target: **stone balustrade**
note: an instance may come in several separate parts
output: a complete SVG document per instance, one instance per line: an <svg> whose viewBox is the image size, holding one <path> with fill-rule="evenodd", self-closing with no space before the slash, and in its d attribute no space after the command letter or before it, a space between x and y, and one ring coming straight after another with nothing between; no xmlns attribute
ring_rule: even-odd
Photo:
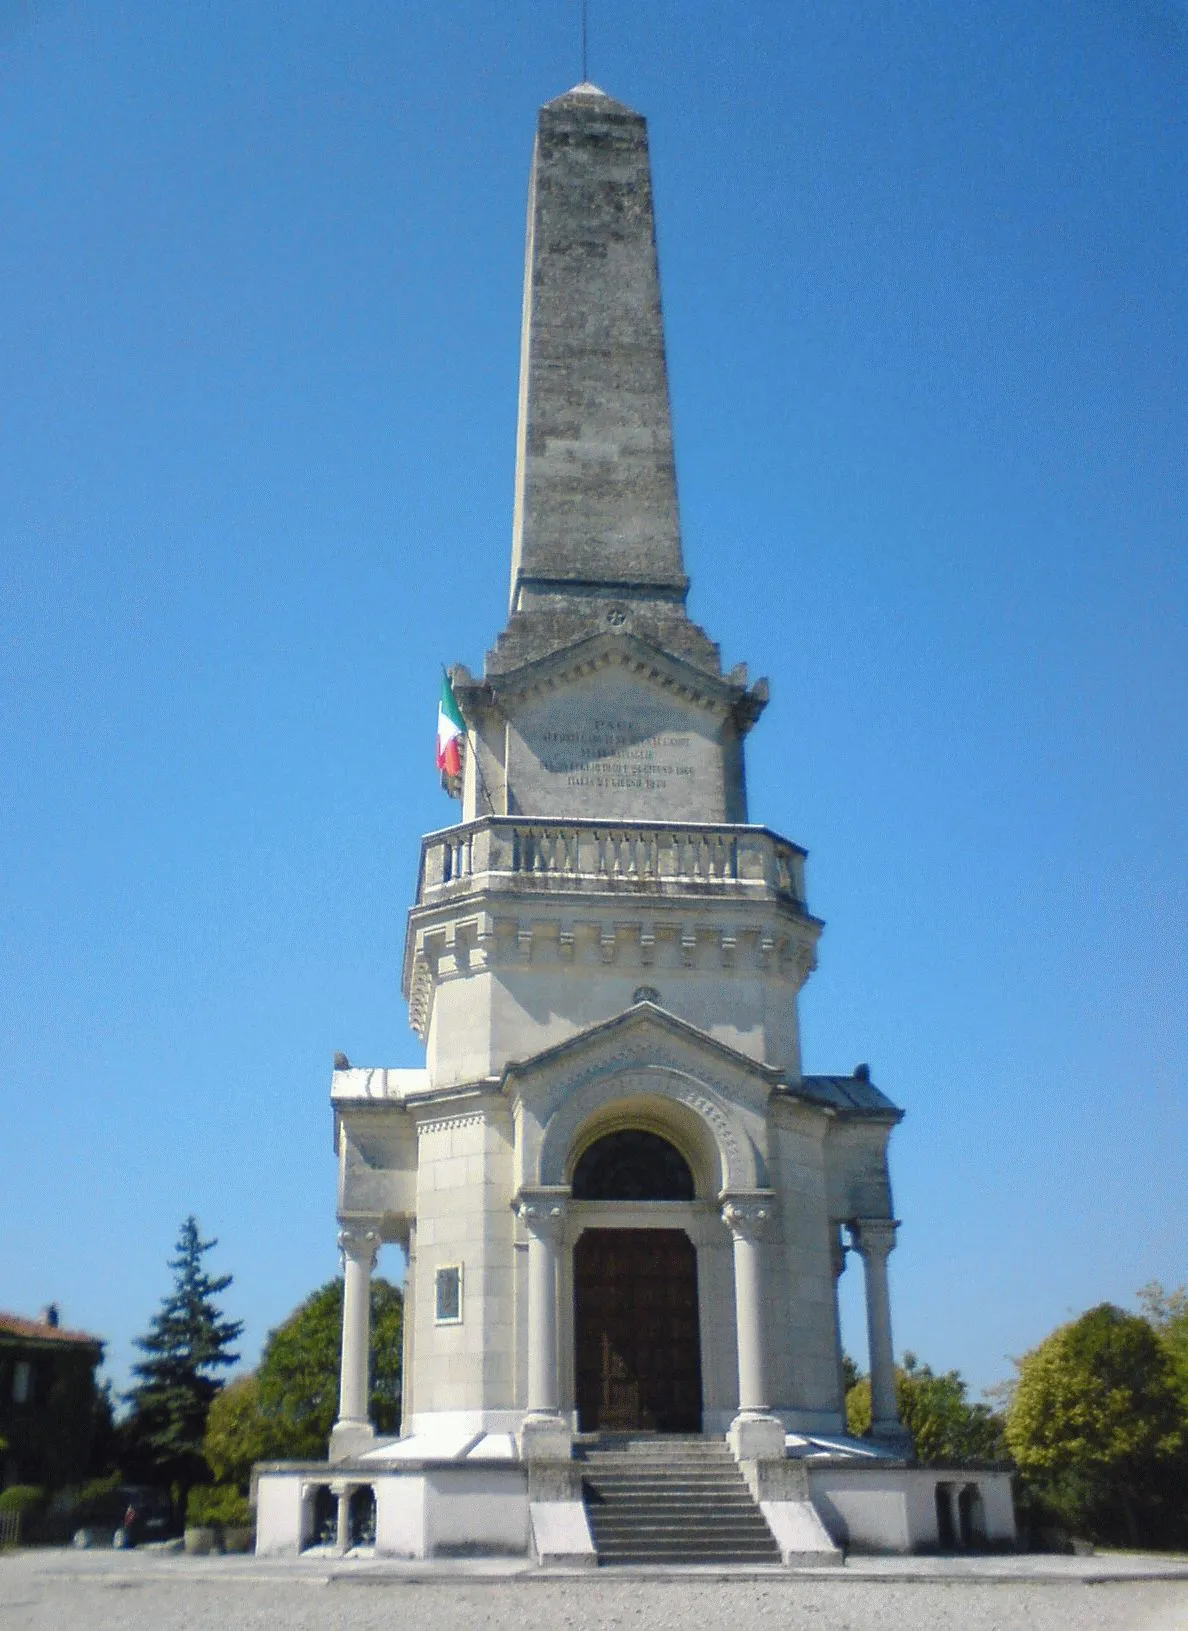
<svg viewBox="0 0 1188 1631"><path fill-rule="evenodd" d="M429 835L423 840L417 904L433 904L477 890L540 888L547 891L667 893L702 890L711 895L775 895L804 910L804 850L766 828L740 825L637 822L614 824L557 819L490 816Z"/></svg>

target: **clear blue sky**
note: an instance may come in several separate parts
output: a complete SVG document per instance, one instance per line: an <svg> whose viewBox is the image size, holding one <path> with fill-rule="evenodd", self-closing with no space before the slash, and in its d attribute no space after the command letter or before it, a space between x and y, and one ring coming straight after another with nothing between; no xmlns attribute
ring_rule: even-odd
<svg viewBox="0 0 1188 1631"><path fill-rule="evenodd" d="M169 1281L165 1262L187 1211L217 1237L247 1360L295 1302L336 1271L329 1079L335 1048L361 1063L420 1063L398 988L420 833L453 819L431 763L439 664L480 664L506 608L526 179L537 106L578 79L575 0L172 5L16 0L0 6L0 1053L4 1111L0 1307L28 1313L57 1298L66 1321L104 1334L117 1381ZM802 1008L807 1070L848 1070L860 1059L909 1114L892 1143L901 1243L892 1263L896 1344L985 1385L1066 1316L1157 1279L1185 1282L1188 557L1185 538L1188 7L1180 0L748 4L591 0L591 77L650 117L691 609L724 648L771 678L773 701L750 743L751 815L810 847L810 903L829 925ZM863 1355L857 1270L845 1275L848 1345Z"/></svg>

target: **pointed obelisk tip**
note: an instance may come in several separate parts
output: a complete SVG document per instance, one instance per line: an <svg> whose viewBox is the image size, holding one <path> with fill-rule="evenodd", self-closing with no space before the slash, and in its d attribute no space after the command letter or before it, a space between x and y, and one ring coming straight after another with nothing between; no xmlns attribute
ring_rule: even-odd
<svg viewBox="0 0 1188 1631"><path fill-rule="evenodd" d="M578 99L588 102L611 102L612 100L602 88L588 81L582 81L548 102L545 106L556 106Z"/></svg>

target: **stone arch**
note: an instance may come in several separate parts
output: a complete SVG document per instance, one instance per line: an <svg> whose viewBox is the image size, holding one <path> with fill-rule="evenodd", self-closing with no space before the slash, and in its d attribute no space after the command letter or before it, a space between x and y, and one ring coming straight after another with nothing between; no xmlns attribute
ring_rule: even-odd
<svg viewBox="0 0 1188 1631"><path fill-rule="evenodd" d="M545 1125L539 1156L539 1183L546 1186L570 1184L574 1166L589 1145L610 1132L631 1126L656 1133L670 1141L691 1166L698 1199L713 1199L723 1190L747 1191L758 1187L757 1161L751 1141L737 1123L726 1101L703 1081L667 1066L636 1065L585 1081L561 1103Z"/></svg>
<svg viewBox="0 0 1188 1631"><path fill-rule="evenodd" d="M627 1201L652 1200L687 1202L695 1198L696 1182L688 1161L668 1137L650 1130L633 1127L608 1131L585 1146L573 1165L571 1183L574 1200Z"/></svg>

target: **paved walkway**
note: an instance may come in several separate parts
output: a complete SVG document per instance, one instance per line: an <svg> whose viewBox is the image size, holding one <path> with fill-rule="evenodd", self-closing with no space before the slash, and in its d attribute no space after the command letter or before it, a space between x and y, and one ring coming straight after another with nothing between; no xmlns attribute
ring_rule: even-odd
<svg viewBox="0 0 1188 1631"><path fill-rule="evenodd" d="M310 1584L468 1582L542 1584L560 1580L619 1579L782 1580L801 1578L839 1582L894 1582L1069 1583L1098 1584L1156 1580L1188 1584L1188 1558L1156 1554L1108 1553L1079 1557L1044 1554L1003 1554L972 1556L851 1556L843 1567L785 1569L779 1565L627 1566L595 1570L538 1567L524 1558L454 1558L406 1560L362 1554L341 1558L329 1552L290 1559L247 1556L190 1557L153 1547L132 1551L38 1548L5 1555L0 1562L31 1577L142 1581L150 1579L248 1583L303 1582Z"/></svg>
<svg viewBox="0 0 1188 1631"><path fill-rule="evenodd" d="M813 1631L1188 1631L1188 1561L1151 1556L852 1559L844 1569L608 1569L566 1572L539 1570L521 1560L449 1560L421 1563L365 1558L190 1558L151 1552L77 1552L66 1549L0 1553L0 1631L393 1631L523 1631L527 1624L546 1624L554 1631Z"/></svg>

